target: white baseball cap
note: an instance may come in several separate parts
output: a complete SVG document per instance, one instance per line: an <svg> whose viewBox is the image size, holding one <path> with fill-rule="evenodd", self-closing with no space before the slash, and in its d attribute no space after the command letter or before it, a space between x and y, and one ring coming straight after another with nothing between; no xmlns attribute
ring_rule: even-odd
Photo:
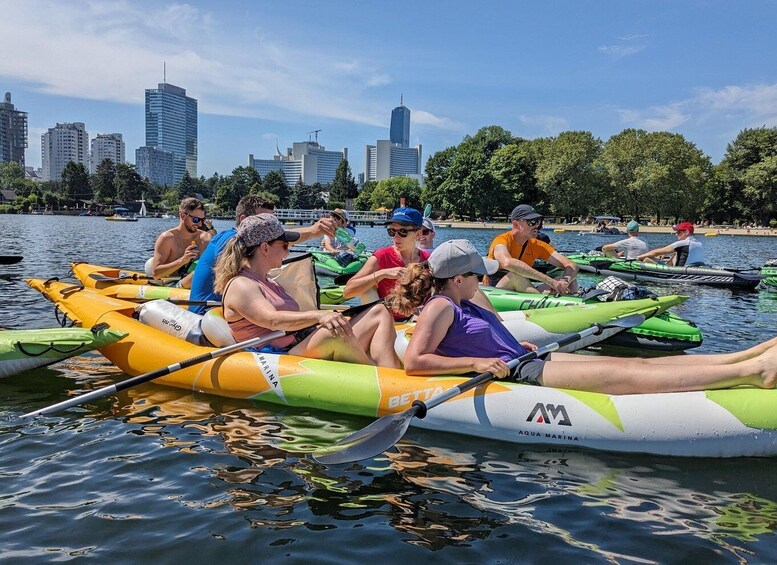
<svg viewBox="0 0 777 565"><path fill-rule="evenodd" d="M433 251L428 260L431 273L436 278L444 279L471 272L481 275L491 274L495 273L499 266L498 261L482 257L472 243L468 240L459 239L445 241Z"/></svg>

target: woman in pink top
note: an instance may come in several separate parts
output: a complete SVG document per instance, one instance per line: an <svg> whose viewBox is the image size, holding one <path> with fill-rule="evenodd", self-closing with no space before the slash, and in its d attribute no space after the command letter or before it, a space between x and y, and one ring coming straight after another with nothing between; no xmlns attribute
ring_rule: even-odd
<svg viewBox="0 0 777 565"><path fill-rule="evenodd" d="M388 235L393 239L393 245L378 250L367 260L363 266L346 284L343 295L346 299L361 295L375 287L379 297L386 298L397 283L397 279L404 273L406 267L412 263L418 263L426 260L430 252L417 249L418 233L422 226L423 218L420 212L411 208L396 208L387 224ZM405 316L398 314L394 314L395 319L402 320Z"/></svg>
<svg viewBox="0 0 777 565"><path fill-rule="evenodd" d="M297 303L284 289L267 276L269 271L280 267L288 252L289 242L297 240L298 234L285 231L273 214L258 214L244 219L238 227L236 237L231 240L219 257L216 267L215 290L223 295L224 318L228 323L235 339L243 340L281 329L292 332L319 325L311 332L300 331L271 342L274 349L301 356L398 368L400 364L394 352L395 333L392 318L385 307L378 305L348 320L339 313L320 310L300 311Z"/></svg>

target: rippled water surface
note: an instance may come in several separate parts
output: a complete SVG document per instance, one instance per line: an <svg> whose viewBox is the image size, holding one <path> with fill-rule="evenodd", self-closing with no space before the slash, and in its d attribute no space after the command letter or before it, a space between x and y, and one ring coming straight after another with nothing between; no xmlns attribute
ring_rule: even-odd
<svg viewBox="0 0 777 565"><path fill-rule="evenodd" d="M212 397L148 384L55 416L22 422L15 416L126 377L98 354L87 354L48 368L0 380L0 532L0 558L11 563L80 559L94 562L163 560L194 563L264 561L401 562L619 562L777 562L777 459L688 459L541 449L411 429L393 452L344 469L327 468L312 461L306 453L368 423L366 419ZM52 305L24 285L23 277L67 277L70 262L81 261L139 269L150 255L156 235L175 221L149 218L135 223L113 223L90 217L0 216L0 254L24 254L21 264L0 267L0 326L15 328L54 327ZM705 333L705 343L691 354L739 349L777 334L777 295L687 286L660 289L691 295L676 311L696 322ZM777 254L776 238L721 236L703 239L709 262L738 267L757 266ZM553 232L554 242L559 250L586 250L613 239ZM467 237L484 251L497 230L440 230L437 238ZM372 248L388 242L380 228L359 228L359 237ZM645 236L652 248L673 240L670 234ZM229 228L230 222L216 221L217 229ZM677 414L678 426L690 415Z"/></svg>

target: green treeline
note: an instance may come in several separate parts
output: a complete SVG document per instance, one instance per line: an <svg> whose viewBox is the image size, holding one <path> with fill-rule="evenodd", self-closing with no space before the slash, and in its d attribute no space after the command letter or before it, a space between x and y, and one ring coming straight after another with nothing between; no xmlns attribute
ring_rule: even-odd
<svg viewBox="0 0 777 565"><path fill-rule="evenodd" d="M642 219L723 223L752 222L761 225L777 225L777 128L744 129L728 146L724 158L718 165L680 134L627 129L613 136L605 142L584 131L568 131L555 137L525 140L498 126L488 126L463 139L459 145L436 153L427 160L425 185L421 192L423 202L431 202L436 212L467 218L504 218L517 203L531 203L546 214L569 220L575 217L603 214Z"/></svg>

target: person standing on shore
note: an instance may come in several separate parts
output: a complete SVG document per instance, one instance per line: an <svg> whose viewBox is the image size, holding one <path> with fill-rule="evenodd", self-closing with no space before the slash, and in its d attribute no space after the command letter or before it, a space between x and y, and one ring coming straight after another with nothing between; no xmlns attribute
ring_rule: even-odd
<svg viewBox="0 0 777 565"><path fill-rule="evenodd" d="M216 260L229 241L236 236L237 228L245 218L262 213L274 214L275 206L273 202L255 195L246 195L238 203L235 210L235 226L216 235L200 258L193 274L191 283L190 300L197 301L213 301L220 300L220 295L214 291L215 271ZM293 231L299 236L296 242L301 242L324 235L333 236L336 228L331 218L322 218L311 226L303 227ZM189 310L199 314L204 314L207 307L200 305L190 305Z"/></svg>
<svg viewBox="0 0 777 565"><path fill-rule="evenodd" d="M705 266L705 261L703 247L701 243L693 237L694 229L694 225L690 222L682 222L672 227L678 239L676 242L666 246L648 251L636 257L639 260L649 262L656 262L655 258L665 255L674 255L670 263L672 266Z"/></svg>
<svg viewBox="0 0 777 565"><path fill-rule="evenodd" d="M527 203L514 207L510 217L512 229L496 236L492 242L488 254L488 258L498 260L500 268L508 272L497 282L496 287L522 292L535 293L549 292L565 296L578 290L576 278L578 271L577 265L558 252L550 245L536 238L542 226L543 216ZM534 269L533 264L538 258L562 269L563 273L557 280ZM484 279L484 284L490 284L490 279L487 275ZM532 281L542 283L536 287Z"/></svg>
<svg viewBox="0 0 777 565"><path fill-rule="evenodd" d="M639 223L633 220L628 223L626 227L628 238L614 243L603 245L602 252L608 257L618 257L630 260L636 259L641 254L647 252L648 246L646 242L639 237Z"/></svg>
<svg viewBox="0 0 777 565"><path fill-rule="evenodd" d="M188 270L192 262L207 248L212 236L216 231L210 222L205 217L205 211L203 203L196 198L190 197L182 200L179 206L179 223L176 227L166 231L159 235L155 243L154 252L150 265L151 275L157 279L173 275L182 277L177 286L184 288L189 288L191 281L191 275Z"/></svg>

